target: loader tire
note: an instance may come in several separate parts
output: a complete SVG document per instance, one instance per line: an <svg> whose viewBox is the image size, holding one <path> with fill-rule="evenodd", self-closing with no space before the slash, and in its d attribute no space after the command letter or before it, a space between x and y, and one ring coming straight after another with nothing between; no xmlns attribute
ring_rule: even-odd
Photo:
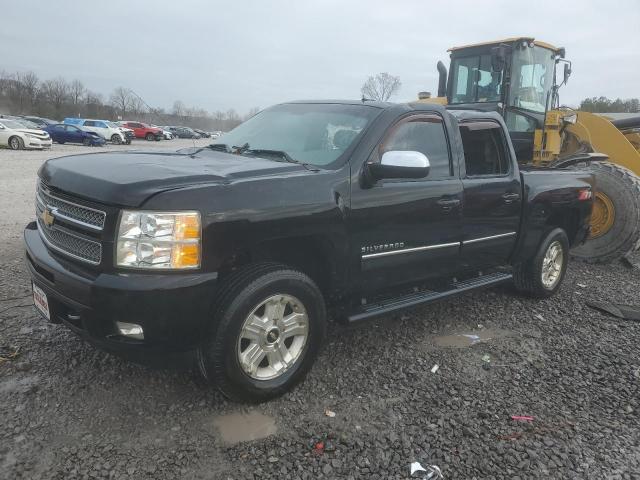
<svg viewBox="0 0 640 480"><path fill-rule="evenodd" d="M597 162L590 165L589 169L595 176L595 187L594 208L591 221L592 232L585 244L572 249L572 255L589 263L607 263L622 257L640 246L640 178L631 171L618 165L608 162Z"/></svg>

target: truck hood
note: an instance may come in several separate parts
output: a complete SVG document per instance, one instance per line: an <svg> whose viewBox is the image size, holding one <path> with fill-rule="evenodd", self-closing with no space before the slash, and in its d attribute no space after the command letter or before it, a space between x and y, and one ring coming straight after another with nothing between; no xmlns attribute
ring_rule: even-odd
<svg viewBox="0 0 640 480"><path fill-rule="evenodd" d="M217 183L223 184L245 179L263 177L310 173L301 165L254 157L236 155L207 150L196 154L172 152L145 152L139 151L84 154L51 159L43 164L38 173L41 179L49 186L79 197L105 204L127 207L139 207L151 196L164 191L193 185Z"/></svg>

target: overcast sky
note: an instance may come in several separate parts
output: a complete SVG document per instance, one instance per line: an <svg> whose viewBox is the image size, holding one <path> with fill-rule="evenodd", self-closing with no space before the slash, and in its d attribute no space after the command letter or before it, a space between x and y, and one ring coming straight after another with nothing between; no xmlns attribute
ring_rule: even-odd
<svg viewBox="0 0 640 480"><path fill-rule="evenodd" d="M113 88L121 85L133 89L151 105L170 108L175 99L212 111L233 108L243 112L255 106L265 107L278 102L295 99L359 98L361 85L371 73L388 72L401 78L402 88L392 101L413 100L419 90L437 91L436 61L443 60L448 65L447 47L513 36L532 36L567 49L567 57L573 61L573 73L568 85L561 90L561 102L574 105L584 97L600 95L625 98L640 97L640 0L574 1L428 1L390 0L242 1L89 1L56 0L44 2L3 1L0 17L0 70L32 70L42 78L60 76L83 81L87 87L108 97Z"/></svg>

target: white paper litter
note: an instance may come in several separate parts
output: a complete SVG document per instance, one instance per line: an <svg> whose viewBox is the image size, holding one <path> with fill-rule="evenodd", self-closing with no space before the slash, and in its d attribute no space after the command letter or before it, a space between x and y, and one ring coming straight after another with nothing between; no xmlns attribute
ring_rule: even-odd
<svg viewBox="0 0 640 480"><path fill-rule="evenodd" d="M438 371L439 367L439 366L440 365L436 364L432 367L431 372L432 373L436 373Z"/></svg>

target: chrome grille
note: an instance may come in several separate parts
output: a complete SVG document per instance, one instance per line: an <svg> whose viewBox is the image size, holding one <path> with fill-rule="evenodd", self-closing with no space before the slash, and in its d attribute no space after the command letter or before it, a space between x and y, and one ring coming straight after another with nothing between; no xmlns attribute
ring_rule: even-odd
<svg viewBox="0 0 640 480"><path fill-rule="evenodd" d="M66 231L53 224L50 228L44 224L41 218L42 210L38 209L37 214L38 229L41 236L51 248L71 257L96 265L101 262L102 252L102 247L100 243L95 241L84 238Z"/></svg>
<svg viewBox="0 0 640 480"><path fill-rule="evenodd" d="M93 226L87 222L74 219L69 215L80 215L82 211L70 210L67 205L82 208L82 206L66 201L59 203L48 202L59 198L51 196L39 188L36 198L36 213L38 229L41 237L48 247L69 257L95 265L100 264L102 259L102 246L99 241L85 236L80 232L76 234L63 226L55 222L59 219L64 219L74 226L80 225L86 230L101 230L102 227ZM47 225L42 217L46 208L49 214L53 213L53 224ZM45 204L42 197L43 192L48 203ZM86 220L92 220L87 217L82 217ZM64 210L55 205L60 205Z"/></svg>
<svg viewBox="0 0 640 480"><path fill-rule="evenodd" d="M55 216L59 217L63 219L94 230L102 230L104 227L106 216L105 212L89 207L65 200L50 194L46 186L40 183L37 189L37 202L41 204L43 208L47 207L51 210L55 210Z"/></svg>

